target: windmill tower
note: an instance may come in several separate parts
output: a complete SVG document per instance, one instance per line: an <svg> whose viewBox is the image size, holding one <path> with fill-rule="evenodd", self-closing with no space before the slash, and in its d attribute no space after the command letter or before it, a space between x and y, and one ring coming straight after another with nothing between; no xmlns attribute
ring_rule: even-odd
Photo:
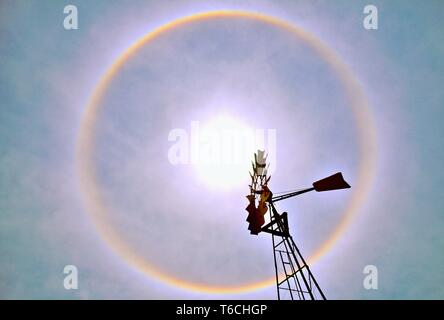
<svg viewBox="0 0 444 320"><path fill-rule="evenodd" d="M248 216L246 220L249 224L248 228L251 234L257 235L261 232L265 232L271 234L272 240L275 270L277 294L278 299L305 300L315 300L320 299L325 300L326 298L299 249L296 245L290 233L288 222L288 216L286 212L280 213L276 208L275 203L307 192L314 191L320 192L341 189L350 188L350 186L343 178L342 174L339 172L333 175L313 183L312 187L298 190L277 196L273 196L273 194L268 187L268 183L271 177L267 175L267 167L265 152L259 150L254 156L255 160L252 164L253 170L250 174L251 178L250 193L247 197L249 203L246 209L248 212ZM269 211L269 222L265 225L265 214Z"/></svg>

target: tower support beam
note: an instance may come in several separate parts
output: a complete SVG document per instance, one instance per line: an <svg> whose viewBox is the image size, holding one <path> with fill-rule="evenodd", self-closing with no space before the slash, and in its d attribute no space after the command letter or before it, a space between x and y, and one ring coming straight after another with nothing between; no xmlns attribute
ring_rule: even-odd
<svg viewBox="0 0 444 320"><path fill-rule="evenodd" d="M274 206L273 201L269 203L270 222L262 227L262 232L270 233L272 237L273 251L274 257L277 292L279 300L284 299L315 300L320 299L325 300L326 298L318 284L309 267L295 243L289 231L288 221L286 212L279 214Z"/></svg>

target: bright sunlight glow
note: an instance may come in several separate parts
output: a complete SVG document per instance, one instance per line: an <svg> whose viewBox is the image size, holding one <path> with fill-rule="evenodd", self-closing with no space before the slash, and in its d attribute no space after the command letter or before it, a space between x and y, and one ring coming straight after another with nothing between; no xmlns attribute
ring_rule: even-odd
<svg viewBox="0 0 444 320"><path fill-rule="evenodd" d="M265 135L265 131L260 129L254 129L234 118L226 115L220 115L203 124L199 129L198 143L199 159L194 165L200 180L207 184L209 187L228 190L249 183L249 176L248 171L251 170L251 163L254 153L259 148L264 150Z"/></svg>

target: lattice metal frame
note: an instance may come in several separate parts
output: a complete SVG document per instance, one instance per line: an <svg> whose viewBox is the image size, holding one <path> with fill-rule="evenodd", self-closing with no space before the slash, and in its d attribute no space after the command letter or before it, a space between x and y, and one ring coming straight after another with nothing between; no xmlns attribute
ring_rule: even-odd
<svg viewBox="0 0 444 320"><path fill-rule="evenodd" d="M325 300L326 298L323 292L318 284L309 267L292 238L289 232L288 221L286 212L279 214L272 202L269 204L270 222L262 228L262 231L272 234L273 253L275 266L277 295L279 300L287 299L294 300Z"/></svg>

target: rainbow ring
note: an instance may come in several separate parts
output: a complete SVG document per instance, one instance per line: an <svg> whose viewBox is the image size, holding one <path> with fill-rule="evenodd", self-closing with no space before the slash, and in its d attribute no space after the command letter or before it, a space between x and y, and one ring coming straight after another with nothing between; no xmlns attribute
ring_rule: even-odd
<svg viewBox="0 0 444 320"><path fill-rule="evenodd" d="M370 187L375 168L376 150L376 137L373 122L368 103L358 82L344 63L339 59L337 55L318 39L302 29L286 21L264 14L240 11L225 10L200 13L174 20L150 32L138 40L121 55L105 73L94 90L81 121L76 148L76 167L81 189L85 200L86 210L91 217L100 235L111 248L128 263L145 274L176 287L199 292L218 294L231 294L247 292L267 287L275 283L275 277L257 282L233 286L214 286L187 281L162 272L138 255L121 239L109 220L110 209L103 200L92 155L95 148L95 129L100 107L100 103L108 86L113 78L127 61L143 46L151 42L164 33L192 22L209 20L217 18L241 18L260 21L282 29L288 31L308 45L329 65L344 87L357 127L359 146L359 162L357 179L354 185L353 194L339 222L326 241L322 243L308 259L308 263L312 264L328 251L344 232L363 201Z"/></svg>

